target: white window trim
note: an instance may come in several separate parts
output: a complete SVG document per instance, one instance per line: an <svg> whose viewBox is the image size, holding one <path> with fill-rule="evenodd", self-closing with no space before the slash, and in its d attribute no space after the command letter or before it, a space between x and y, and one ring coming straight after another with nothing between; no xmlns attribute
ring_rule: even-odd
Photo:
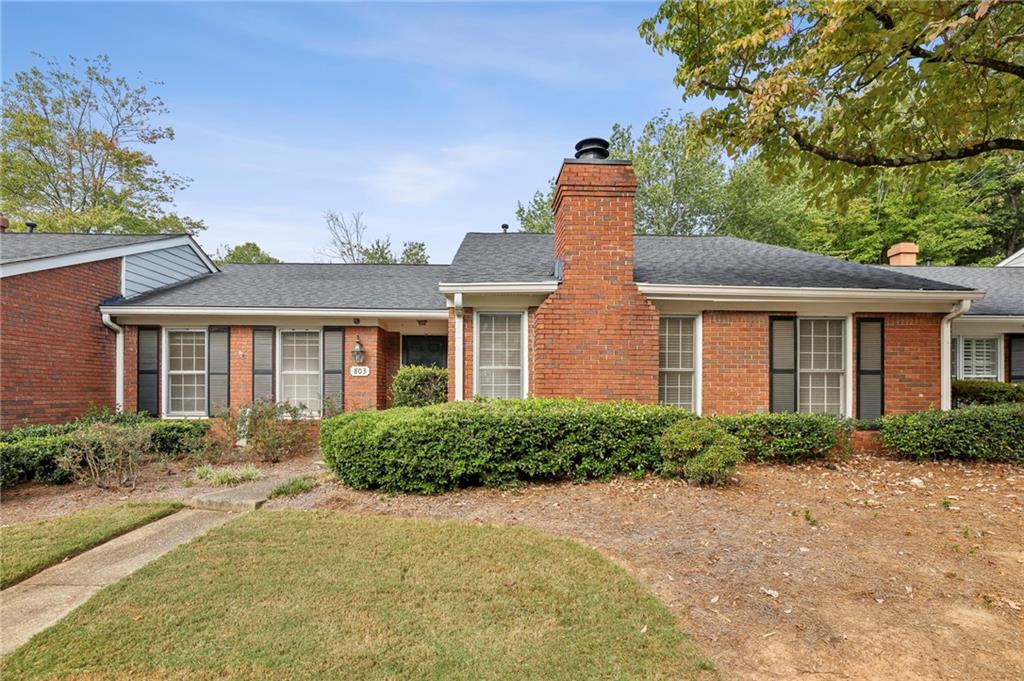
<svg viewBox="0 0 1024 681"><path fill-rule="evenodd" d="M290 332L314 332L318 335L319 369L320 409L316 411L307 410L304 415L309 418L318 418L322 415L324 388L323 335L321 326L311 328L278 328L276 333L275 364L275 377L276 385L275 396L278 403L288 404L287 400L283 399L282 362L282 353L283 349L282 334Z"/></svg>
<svg viewBox="0 0 1024 681"><path fill-rule="evenodd" d="M991 380L997 382L1001 382L1005 380L1004 365L1003 361L1005 353L1004 343L1004 334L992 335L960 335L951 336L951 352L954 338L955 339L956 351L955 362L956 368L955 375L951 377L955 380L962 380L964 366L963 362L964 348L964 340L996 340L996 361L995 378L991 379L983 378L972 378L968 380Z"/></svg>
<svg viewBox="0 0 1024 681"><path fill-rule="evenodd" d="M521 367L522 375L521 379L522 391L519 399L525 399L529 394L529 367L528 360L529 356L528 347L528 310L474 310L473 315L473 396L479 395L478 378L480 365L479 358L479 330L480 326L479 319L481 315L511 315L520 314L522 319L521 328L522 339L521 344Z"/></svg>
<svg viewBox="0 0 1024 681"><path fill-rule="evenodd" d="M840 407L840 414L848 418L852 418L852 399L853 384L852 377L853 369L852 336L852 315L838 316L796 316L796 336L797 358L796 367L797 413L801 413L800 408L800 378L802 371L800 367L800 344L801 340L800 327L800 321L843 321L843 352L844 356L842 362L843 368L841 372L829 371L815 371L806 373L840 373L842 383L840 387L841 402Z"/></svg>
<svg viewBox="0 0 1024 681"><path fill-rule="evenodd" d="M204 327L166 327L162 329L160 387L164 418L169 420L178 419L186 419L207 418L209 407L209 348L208 329ZM201 412L188 412L176 413L171 411L170 402L169 336L171 332L202 332L204 336L204 346L206 347L205 366L206 399L207 411Z"/></svg>
<svg viewBox="0 0 1024 681"><path fill-rule="evenodd" d="M659 363L659 403L660 401L660 375L662 371L691 371L693 376L693 385L692 389L693 399L693 414L702 415L702 384L703 378L702 374L703 336L702 328L703 322L703 312L694 315L682 314L668 314L660 315L659 324L661 319L690 319L694 321L693 339L694 351L693 368L689 370L663 370ZM660 332L659 334L659 356L660 354Z"/></svg>

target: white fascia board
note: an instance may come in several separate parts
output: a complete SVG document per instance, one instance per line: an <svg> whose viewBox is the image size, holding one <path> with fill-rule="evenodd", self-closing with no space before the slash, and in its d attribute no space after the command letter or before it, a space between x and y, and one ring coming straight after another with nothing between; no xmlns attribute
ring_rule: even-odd
<svg viewBox="0 0 1024 681"><path fill-rule="evenodd" d="M911 300L915 301L956 302L967 299L972 300L981 299L986 294L982 291L914 290L847 288L776 287L684 285L638 283L638 289L650 299L659 300L686 299L716 301L767 302L863 300Z"/></svg>
<svg viewBox="0 0 1024 681"><path fill-rule="evenodd" d="M980 314L976 315L968 314L957 319L958 322L968 322L972 321L985 322L993 322L1004 321L1013 323L1020 322L1024 322L1024 315L988 315Z"/></svg>
<svg viewBox="0 0 1024 681"><path fill-rule="evenodd" d="M203 262L212 273L219 272L220 270L212 260L190 234L188 237L190 247Z"/></svg>
<svg viewBox="0 0 1024 681"><path fill-rule="evenodd" d="M442 294L467 293L534 293L541 294L552 293L557 289L559 282L555 281L545 281L543 282L490 282L468 283L439 283L439 289Z"/></svg>
<svg viewBox="0 0 1024 681"><path fill-rule="evenodd" d="M96 249L82 252L55 256L43 257L0 265L0 277L5 277L99 261L108 259L117 258L184 245L191 247L213 273L219 271L194 240L187 234L133 244Z"/></svg>
<svg viewBox="0 0 1024 681"><path fill-rule="evenodd" d="M170 307L115 305L107 305L100 308L101 312L113 315L165 315L169 316L182 315L196 316L207 315L261 317L266 316L331 316L415 319L440 319L447 320L448 314L443 310L394 310L360 309L306 308L257 308L235 307Z"/></svg>
<svg viewBox="0 0 1024 681"><path fill-rule="evenodd" d="M1009 264L1013 263L1020 258L1024 262L1024 247L1022 249L1011 255L994 266L997 267L1001 267L1018 266Z"/></svg>

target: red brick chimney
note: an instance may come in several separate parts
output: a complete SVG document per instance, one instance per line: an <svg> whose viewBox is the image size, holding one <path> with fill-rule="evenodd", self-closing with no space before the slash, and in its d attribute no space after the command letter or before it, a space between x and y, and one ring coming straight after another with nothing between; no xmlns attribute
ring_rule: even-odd
<svg viewBox="0 0 1024 681"><path fill-rule="evenodd" d="M561 268L562 282L537 310L532 331L531 393L540 396L583 397L596 400L623 399L657 402L658 395L659 312L636 287L633 277L634 251L633 205L637 181L630 161L608 160L608 142L593 138L577 143L576 158L565 160L558 177L554 194L555 232L554 256Z"/></svg>
<svg viewBox="0 0 1024 681"><path fill-rule="evenodd" d="M890 266L917 266L917 256L919 252L919 248L914 242L902 242L892 246L887 252L888 261Z"/></svg>
<svg viewBox="0 0 1024 681"><path fill-rule="evenodd" d="M0 213L0 233L7 231L10 225L9 219L4 215Z"/></svg>

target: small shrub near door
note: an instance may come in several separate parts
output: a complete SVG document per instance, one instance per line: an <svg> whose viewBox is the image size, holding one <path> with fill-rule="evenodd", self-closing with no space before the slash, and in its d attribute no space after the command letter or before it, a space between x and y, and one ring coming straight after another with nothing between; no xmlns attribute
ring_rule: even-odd
<svg viewBox="0 0 1024 681"><path fill-rule="evenodd" d="M223 432L215 434L221 439L226 450L230 450L236 441L243 442L245 455L265 462L275 462L307 452L315 445L315 440L310 431L309 422L303 418L304 413L302 408L283 403L258 401L244 407L236 413L225 413L221 415L223 422Z"/></svg>
<svg viewBox="0 0 1024 681"><path fill-rule="evenodd" d="M91 482L100 487L134 486L138 473L139 466L152 451L152 436L149 429L96 422L70 433L67 449L57 457L57 464L77 481Z"/></svg>
<svg viewBox="0 0 1024 681"><path fill-rule="evenodd" d="M883 416L880 420L880 437L886 448L900 457L917 460L951 459L1001 461L1024 463L1024 404L1004 404L1006 405L974 406L946 411L930 411L911 414Z"/></svg>
<svg viewBox="0 0 1024 681"><path fill-rule="evenodd" d="M713 421L693 419L679 422L670 427L658 439L662 460L658 471L664 475L685 477L689 481L701 484L719 484L727 480L744 458L739 439L727 432Z"/></svg>
<svg viewBox="0 0 1024 681"><path fill-rule="evenodd" d="M392 403L394 407L420 407L447 402L448 384L448 370L440 368L408 365L400 368L393 378L391 387Z"/></svg>

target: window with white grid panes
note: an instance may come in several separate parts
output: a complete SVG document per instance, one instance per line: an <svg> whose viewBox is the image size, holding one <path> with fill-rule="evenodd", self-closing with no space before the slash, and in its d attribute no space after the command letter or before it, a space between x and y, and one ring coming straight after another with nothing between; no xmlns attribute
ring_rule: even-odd
<svg viewBox="0 0 1024 681"><path fill-rule="evenodd" d="M659 340L659 399L661 403L683 407L692 411L694 407L695 356L695 318L664 317L660 319Z"/></svg>
<svg viewBox="0 0 1024 681"><path fill-rule="evenodd" d="M997 338L979 338L959 337L954 339L953 349L954 377L963 379L984 380L999 380L999 343Z"/></svg>
<svg viewBox="0 0 1024 681"><path fill-rule="evenodd" d="M316 330L282 330L279 337L280 353L280 361L279 400L302 408L311 414L319 414L321 407L321 369L320 332Z"/></svg>
<svg viewBox="0 0 1024 681"><path fill-rule="evenodd" d="M523 398L523 315L519 313L481 313L478 317L477 339L478 345L475 361L477 368L477 394L487 397L498 398Z"/></svg>
<svg viewBox="0 0 1024 681"><path fill-rule="evenodd" d="M844 320L830 319L800 319L798 334L799 408L801 412L823 413L841 416L843 412L845 370L844 337L845 325Z"/></svg>
<svg viewBox="0 0 1024 681"><path fill-rule="evenodd" d="M207 373L206 358L207 343L205 330L169 330L167 337L167 366L168 414L174 416L207 415Z"/></svg>

